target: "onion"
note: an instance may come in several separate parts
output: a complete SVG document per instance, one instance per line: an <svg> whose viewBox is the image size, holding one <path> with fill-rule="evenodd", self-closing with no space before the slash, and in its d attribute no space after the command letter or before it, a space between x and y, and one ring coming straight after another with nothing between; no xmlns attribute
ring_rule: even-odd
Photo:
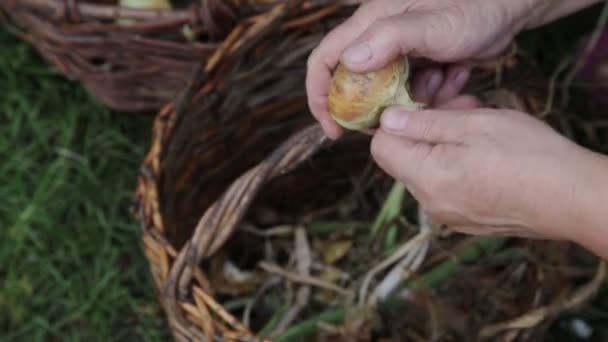
<svg viewBox="0 0 608 342"><path fill-rule="evenodd" d="M413 100L408 88L409 66L408 59L401 56L379 70L363 73L356 73L349 70L342 64L338 65L331 80L328 98L330 115L338 124L347 129L363 131L377 126L382 111L389 106L400 105L410 110L420 109L424 105Z"/></svg>
<svg viewBox="0 0 608 342"><path fill-rule="evenodd" d="M168 0L119 0L119 5L123 7L133 8L148 9L172 9L171 2Z"/></svg>

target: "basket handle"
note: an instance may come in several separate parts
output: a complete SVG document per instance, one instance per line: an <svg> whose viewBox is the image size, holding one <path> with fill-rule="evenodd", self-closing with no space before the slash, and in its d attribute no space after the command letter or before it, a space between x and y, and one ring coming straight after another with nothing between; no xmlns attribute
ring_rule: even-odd
<svg viewBox="0 0 608 342"><path fill-rule="evenodd" d="M170 270L164 290L168 300L169 310L178 311L177 298L186 298L189 292L188 288L194 276L194 270L202 260L214 254L230 237L262 187L268 182L296 168L308 159L328 142L327 138L320 125L314 124L300 131L293 135L264 160L234 181L216 202L208 208L199 221L194 231L193 237L183 246Z"/></svg>

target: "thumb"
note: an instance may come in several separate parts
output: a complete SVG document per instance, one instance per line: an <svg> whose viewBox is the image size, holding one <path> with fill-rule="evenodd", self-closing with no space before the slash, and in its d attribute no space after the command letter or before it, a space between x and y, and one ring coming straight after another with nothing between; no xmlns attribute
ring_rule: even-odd
<svg viewBox="0 0 608 342"><path fill-rule="evenodd" d="M404 183L413 194L417 186L422 175L430 176L428 169L431 173L435 168L428 166L433 164L433 158L429 158L431 155L434 147L430 144L423 142L416 142L383 132L378 130L372 139L371 146L371 155L380 168L388 174Z"/></svg>
<svg viewBox="0 0 608 342"><path fill-rule="evenodd" d="M413 52L420 54L426 54L428 49L425 42L425 36L424 31L429 23L425 23L418 12L417 16L410 13L406 13L398 16L393 16L378 20L373 24L356 39L346 47L341 56L341 62L349 69L355 72L365 72L380 69L400 55L404 55Z"/></svg>
<svg viewBox="0 0 608 342"><path fill-rule="evenodd" d="M398 106L388 108L383 113L380 120L380 126L383 131L391 135L398 136L416 142L422 142L430 144L460 144L467 128L468 123L470 116L467 112L447 110L425 110L409 112L404 110Z"/></svg>

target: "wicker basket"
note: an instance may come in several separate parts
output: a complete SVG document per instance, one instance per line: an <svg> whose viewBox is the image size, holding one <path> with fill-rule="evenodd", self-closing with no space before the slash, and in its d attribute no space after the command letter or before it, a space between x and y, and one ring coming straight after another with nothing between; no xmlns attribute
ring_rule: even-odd
<svg viewBox="0 0 608 342"><path fill-rule="evenodd" d="M327 31L351 12L352 7L306 2L278 4L262 15L243 22L228 37L179 97L160 111L154 125L152 146L143 163L138 180L134 212L142 228L144 249L151 266L151 271L173 335L177 341L256 341L269 340L222 303L235 292L254 294L261 283L255 283L248 288L231 290L213 279L217 264L228 258L239 259L253 269L263 254L264 241L243 233L248 222L265 227L277 225L304 225L318 218L370 220L379 208L393 181L373 165L369 155L369 136L351 133L336 143L327 141L307 110L304 82L307 56ZM495 266L467 268L465 272L479 280L489 275L501 282L472 284L459 277L437 291L442 300L462 306L482 303L497 287L512 286L512 296L497 299L484 309L466 313L481 321L498 323L483 332L488 336L509 338L539 336L560 308L553 303L579 304L594 293L603 274L603 267L590 285L578 291L573 285L574 280L589 280L589 274L575 276L559 270L575 262L576 248L564 248L563 244L522 241L523 245L533 257L544 259L544 263L517 262L498 271ZM508 59L502 66L500 74L484 69L477 70L467 89L489 105L516 108L540 114L545 107L544 86L533 81L537 75L516 59ZM515 331L503 322L520 317L531 311L536 320L524 320ZM338 333L344 341L367 341L365 327L356 326L356 338ZM434 245L431 256L441 259L441 249ZM446 241L465 241L463 236L451 236ZM498 277L514 273L520 276L516 279ZM464 291L461 296L452 296L458 289ZM500 260L488 257L488 264ZM405 320L413 325L426 323ZM527 279L526 288L521 285L522 279Z"/></svg>
<svg viewBox="0 0 608 342"><path fill-rule="evenodd" d="M156 112L183 88L192 72L200 63L206 61L222 41L243 18L265 11L273 2L252 2L203 0L186 0L172 1L175 9L162 11L135 9L116 6L117 0L0 0L0 12L15 32L35 46L44 58L64 75L80 82L100 101L113 109L130 112L149 111Z"/></svg>

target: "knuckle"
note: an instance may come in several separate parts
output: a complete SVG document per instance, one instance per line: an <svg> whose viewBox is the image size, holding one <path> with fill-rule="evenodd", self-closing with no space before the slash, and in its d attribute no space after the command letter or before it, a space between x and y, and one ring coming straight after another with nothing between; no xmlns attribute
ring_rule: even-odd
<svg viewBox="0 0 608 342"><path fill-rule="evenodd" d="M392 17L386 17L376 21L371 27L369 31L369 36L374 37L395 37L396 30L396 20Z"/></svg>
<svg viewBox="0 0 608 342"><path fill-rule="evenodd" d="M451 0L442 2L441 7L434 11L432 13L428 19L429 24L425 34L425 42L431 47L433 52L437 54L437 58L444 60L452 60L460 58L467 58L477 47L480 35L479 26L472 22L466 18L471 18L470 12L472 9L468 6L463 5L463 1L454 1Z"/></svg>
<svg viewBox="0 0 608 342"><path fill-rule="evenodd" d="M451 59L455 58L457 48L462 44L465 43L462 37L461 19L450 10L438 10L432 12L428 17L424 26L422 41L425 49L433 52L436 57L440 59Z"/></svg>

